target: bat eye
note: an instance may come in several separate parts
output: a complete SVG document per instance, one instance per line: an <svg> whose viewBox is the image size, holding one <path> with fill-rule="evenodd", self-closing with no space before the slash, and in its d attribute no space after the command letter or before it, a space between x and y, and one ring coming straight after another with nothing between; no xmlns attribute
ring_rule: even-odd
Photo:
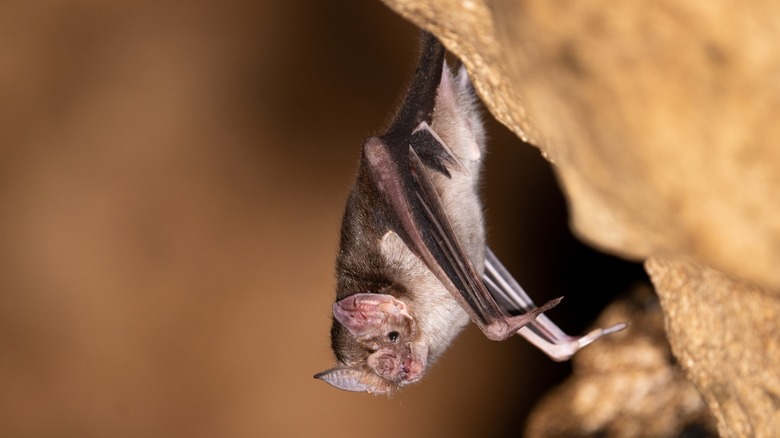
<svg viewBox="0 0 780 438"><path fill-rule="evenodd" d="M390 331L387 336L390 341L392 342L396 342L399 336L399 333L396 331Z"/></svg>

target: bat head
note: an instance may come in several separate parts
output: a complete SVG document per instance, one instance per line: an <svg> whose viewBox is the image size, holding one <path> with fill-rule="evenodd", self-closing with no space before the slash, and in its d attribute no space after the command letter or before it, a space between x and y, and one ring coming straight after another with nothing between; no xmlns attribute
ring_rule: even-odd
<svg viewBox="0 0 780 438"><path fill-rule="evenodd" d="M333 307L334 324L333 329L334 333L333 340L340 364L335 367L319 373L314 377L342 390L383 394L420 379L426 370L428 351L427 344L418 341L419 335L415 321L408 312L406 304L391 295L384 294L363 293L351 295L335 303Z"/></svg>

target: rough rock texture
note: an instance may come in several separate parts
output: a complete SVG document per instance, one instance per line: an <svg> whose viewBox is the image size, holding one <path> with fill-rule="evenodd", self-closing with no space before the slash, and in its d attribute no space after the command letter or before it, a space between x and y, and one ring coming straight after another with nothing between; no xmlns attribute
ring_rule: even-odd
<svg viewBox="0 0 780 438"><path fill-rule="evenodd" d="M533 437L669 437L695 433L698 437L715 436L715 422L696 389L686 378L675 362L664 333L663 318L657 298L648 287L639 287L628 297L611 304L594 325L604 326L621 321L631 321L631 327L623 332L606 338L583 350L572 359L573 375L564 384L547 394L536 407L528 421L526 436Z"/></svg>
<svg viewBox="0 0 780 438"><path fill-rule="evenodd" d="M732 280L722 273L691 262L651 258L645 265L655 284L666 314L667 332L676 356L703 394L710 408L720 421L720 430L734 436L776 436L780 412L780 369L777 358L780 354L780 332L778 328L780 313L776 298L754 287Z"/></svg>
<svg viewBox="0 0 780 438"><path fill-rule="evenodd" d="M780 436L780 405L776 382L780 361L776 317L780 312L780 136L780 19L780 2L754 1L748 6L727 1L657 2L646 4L597 1L384 0L397 12L439 36L469 69L476 87L491 112L515 133L537 144L554 166L570 205L572 227L584 240L622 257L651 261L648 265L660 294L673 352L712 408L723 436ZM751 344L762 349L760 360L744 352Z"/></svg>

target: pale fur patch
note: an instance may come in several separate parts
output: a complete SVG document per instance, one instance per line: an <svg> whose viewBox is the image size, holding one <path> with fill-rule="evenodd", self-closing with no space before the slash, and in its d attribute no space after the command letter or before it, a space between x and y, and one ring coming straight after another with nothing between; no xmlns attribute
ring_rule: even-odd
<svg viewBox="0 0 780 438"><path fill-rule="evenodd" d="M410 291L412 302L408 307L413 310L412 316L415 320L422 335L420 340L429 346L429 361L435 360L469 321L468 316L448 291L418 257L412 252L395 232L389 231L383 237L380 245L382 256L387 266L393 274L395 282Z"/></svg>
<svg viewBox="0 0 780 438"><path fill-rule="evenodd" d="M462 69L457 78L454 78L449 68L445 63L439 88L437 92L436 105L432 127L447 143L459 159L473 162L478 165L484 151L484 130L467 74Z"/></svg>
<svg viewBox="0 0 780 438"><path fill-rule="evenodd" d="M436 108L432 122L432 129L436 131L460 161L464 169L460 172L451 170L451 179L435 172L429 172L458 239L481 275L483 269L485 237L483 214L478 192L481 162L485 149L485 134L482 121L466 70L462 68L456 78L452 77L449 67L445 65L436 100Z"/></svg>

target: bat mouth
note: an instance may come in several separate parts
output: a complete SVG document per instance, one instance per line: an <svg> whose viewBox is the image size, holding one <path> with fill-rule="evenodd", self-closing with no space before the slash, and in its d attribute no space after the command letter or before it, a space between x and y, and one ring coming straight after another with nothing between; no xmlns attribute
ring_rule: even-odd
<svg viewBox="0 0 780 438"><path fill-rule="evenodd" d="M414 369L416 368L412 356L407 356L400 366L401 371L403 376L402 380L406 382L411 383L417 380L422 376L422 372L415 372Z"/></svg>
<svg viewBox="0 0 780 438"><path fill-rule="evenodd" d="M425 372L427 364L427 349L421 347L413 344L411 354L405 356L399 367L403 377L402 378L403 382L408 383L414 382L420 379Z"/></svg>

